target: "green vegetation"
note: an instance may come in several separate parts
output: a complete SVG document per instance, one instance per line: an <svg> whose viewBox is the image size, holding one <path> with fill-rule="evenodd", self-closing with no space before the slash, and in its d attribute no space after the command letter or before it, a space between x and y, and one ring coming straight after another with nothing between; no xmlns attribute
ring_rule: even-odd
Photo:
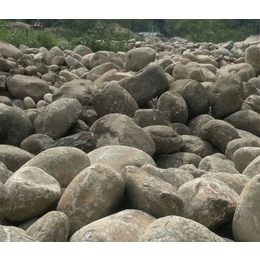
<svg viewBox="0 0 260 260"><path fill-rule="evenodd" d="M21 20L0 20L0 40L8 42L18 47L22 44L32 47L38 48L43 46L49 49L54 46L58 46L62 49L72 49L77 45L82 44L87 46L95 52L100 50L121 51L128 51L123 42L133 37L127 29L122 32L116 32L111 29L111 24L117 23L123 27L128 29L135 33L140 32L156 32L161 33L164 37L169 38L176 36L183 37L194 42L204 41L216 43L231 41L242 41L251 35L260 34L260 20L254 19L211 19L177 19L173 20L161 19L106 19L101 20L99 19L71 19L38 19L43 23L47 29L44 31L33 30L33 26L25 29L18 29L8 26L9 21L18 21L33 25L36 20L29 19ZM56 33L47 28L54 27L61 28ZM139 35L137 40L142 40Z"/></svg>

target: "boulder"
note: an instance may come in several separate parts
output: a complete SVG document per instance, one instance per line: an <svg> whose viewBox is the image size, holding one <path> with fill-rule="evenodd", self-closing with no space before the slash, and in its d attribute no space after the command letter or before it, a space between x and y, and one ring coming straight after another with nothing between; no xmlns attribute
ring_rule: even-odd
<svg viewBox="0 0 260 260"><path fill-rule="evenodd" d="M155 152L155 146L154 142L150 136L150 135L145 132L142 128L135 124L134 119L127 116L115 113L116 114L110 114L106 115L99 119L91 126L90 131L97 136L97 147L100 147L108 145L123 145L133 147L141 150L152 156Z"/></svg>
<svg viewBox="0 0 260 260"><path fill-rule="evenodd" d="M4 163L0 161L0 182L2 182L4 184L13 173L13 172L8 169Z"/></svg>
<svg viewBox="0 0 260 260"><path fill-rule="evenodd" d="M5 185L9 192L10 196L12 199L9 214L5 217L9 220L14 221L24 221L39 215L45 213L56 203L57 203L61 195L61 191L59 183L51 176L41 169L34 167L23 167L14 173L7 181Z"/></svg>
<svg viewBox="0 0 260 260"><path fill-rule="evenodd" d="M255 69L256 75L259 75L260 73L260 61L259 63L260 57L260 49L259 44L257 45L253 45L246 49L245 56L245 62L248 63Z"/></svg>
<svg viewBox="0 0 260 260"><path fill-rule="evenodd" d="M72 147L55 147L42 152L37 155L31 160L24 164L23 167L27 166L31 166L36 167L41 169L56 179L60 183L61 187L67 187L70 182L75 178L77 174L87 167L91 165L88 156L84 152L79 149Z"/></svg>
<svg viewBox="0 0 260 260"><path fill-rule="evenodd" d="M9 213L11 205L11 198L8 190L2 182L0 180L0 206L1 204L0 211L0 221L2 221Z"/></svg>
<svg viewBox="0 0 260 260"><path fill-rule="evenodd" d="M75 54L77 54L83 57L84 56L88 54L92 53L91 49L83 45L77 45L74 49L72 53L72 55Z"/></svg>
<svg viewBox="0 0 260 260"><path fill-rule="evenodd" d="M2 41L0 43L0 54L5 58L13 58L17 60L23 56L23 53L17 48L13 45Z"/></svg>
<svg viewBox="0 0 260 260"><path fill-rule="evenodd" d="M70 223L70 235L73 235L77 231L88 224L101 218L108 216L116 210L123 197L125 185L123 180L119 173L106 165L96 164L85 169L81 172L78 175L69 185L63 194L57 206L57 210L63 212L68 216Z"/></svg>

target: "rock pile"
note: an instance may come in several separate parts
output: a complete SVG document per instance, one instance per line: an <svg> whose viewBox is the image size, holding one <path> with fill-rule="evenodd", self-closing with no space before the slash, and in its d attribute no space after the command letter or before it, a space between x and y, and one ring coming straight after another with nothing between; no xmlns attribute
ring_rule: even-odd
<svg viewBox="0 0 260 260"><path fill-rule="evenodd" d="M120 52L99 51L94 54L87 46L79 45L73 50L62 50L57 47L48 50L43 47L37 49L21 45L19 49L5 42L0 42L0 241L47 241L51 242L126 241L186 241L191 242L260 241L260 208L258 203L260 176L260 43L245 47L241 44L231 42L219 44L205 42L195 43L184 41L177 37L168 42L164 42L157 38L147 38L144 42L128 41L133 48L126 53Z"/></svg>

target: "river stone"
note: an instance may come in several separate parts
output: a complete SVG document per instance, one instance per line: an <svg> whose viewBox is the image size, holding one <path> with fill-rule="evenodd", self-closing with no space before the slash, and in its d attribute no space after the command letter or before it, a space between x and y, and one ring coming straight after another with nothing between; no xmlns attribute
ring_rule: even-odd
<svg viewBox="0 0 260 260"><path fill-rule="evenodd" d="M34 156L34 155L17 147L9 145L0 145L0 161L4 163L8 169L12 171L13 172L17 170L28 161L32 159Z"/></svg>
<svg viewBox="0 0 260 260"><path fill-rule="evenodd" d="M8 169L4 163L0 161L0 182L2 182L4 184L13 173L13 172Z"/></svg>
<svg viewBox="0 0 260 260"><path fill-rule="evenodd" d="M138 242L139 238L142 234L147 226L157 219L144 212L139 210L131 209L127 209L117 213L98 220L91 223L85 226L76 232L74 234L70 239L70 242Z"/></svg>
<svg viewBox="0 0 260 260"><path fill-rule="evenodd" d="M133 147L141 150L145 152L151 156L155 153L156 148L154 142L150 136L150 135L145 132L142 128L135 124L135 120L125 115L117 114L119 113L110 114L106 115L99 119L91 126L90 131L97 136L97 147L100 147L108 145L123 145Z"/></svg>
<svg viewBox="0 0 260 260"><path fill-rule="evenodd" d="M224 172L228 173L239 174L239 172L235 169L234 164L232 161L225 158L221 158L215 154L214 154L210 156L207 156L200 161L199 168L200 169L210 172Z"/></svg>
<svg viewBox="0 0 260 260"><path fill-rule="evenodd" d="M106 165L96 164L85 169L81 172L78 175L69 185L63 194L57 206L57 210L65 213L68 217L70 221L70 235L72 235L78 230L94 221L111 214L116 209L123 198L125 185L123 180L119 173Z"/></svg>
<svg viewBox="0 0 260 260"><path fill-rule="evenodd" d="M31 135L22 141L20 148L31 153L35 155L39 154L41 152L52 143L55 141L50 137L48 135L42 134L34 134L32 135Z"/></svg>
<svg viewBox="0 0 260 260"><path fill-rule="evenodd" d="M253 160L259 156L260 156L260 147L242 147L235 151L235 152L233 155L233 159L235 167L241 174L245 169Z"/></svg>
<svg viewBox="0 0 260 260"><path fill-rule="evenodd" d="M215 120L211 120L204 125L201 129L199 135L201 138L209 142L221 152L224 153L229 142L235 139L239 139L240 137L235 127L228 123L221 120L217 120L213 119Z"/></svg>
<svg viewBox="0 0 260 260"><path fill-rule="evenodd" d="M141 168L149 174L153 176L157 177L166 182L171 184L176 190L177 191L179 187L180 187L185 183L194 178L191 174L186 171L181 169L173 168L164 169L158 168L150 164L146 164L141 167Z"/></svg>
<svg viewBox="0 0 260 260"><path fill-rule="evenodd" d="M49 136L54 139L54 140L64 136L69 129L78 119L81 112L81 105L76 99L70 98L63 98L52 103L48 105L34 121L35 132L41 134L45 134Z"/></svg>
<svg viewBox="0 0 260 260"><path fill-rule="evenodd" d="M87 167L91 165L88 156L84 152L79 149L72 147L55 147L42 152L37 155L31 160L27 162L24 166L33 166L41 169L56 179L60 183L61 187L67 187L70 182L74 179L77 174Z"/></svg>
<svg viewBox="0 0 260 260"><path fill-rule="evenodd" d="M169 90L172 91L179 93L184 99L187 105L188 109L188 113L189 119L191 119L201 114L207 114L209 109L209 99L208 94L205 88L198 82L194 80L190 79L181 79L174 82L170 85Z"/></svg>
<svg viewBox="0 0 260 260"><path fill-rule="evenodd" d="M20 144L24 139L32 134L33 134L34 130L32 125L29 119L26 115L21 109L16 107L12 107L2 104L0 104L0 143L2 144L6 144L16 146L20 146Z"/></svg>
<svg viewBox="0 0 260 260"><path fill-rule="evenodd" d="M2 182L0 180L0 221L2 221L8 214L10 210L11 202L11 198L8 190Z"/></svg>
<svg viewBox="0 0 260 260"><path fill-rule="evenodd" d="M157 218L169 215L181 215L183 208L183 202L178 196L174 187L168 183L158 178L147 173L143 170L134 166L125 166L123 175L124 174L126 181L126 197L130 204L133 208L141 210L148 213Z"/></svg>
<svg viewBox="0 0 260 260"><path fill-rule="evenodd" d="M203 158L214 153L214 151L212 145L208 142L203 140L199 137L191 135L182 135L181 137L183 141L183 144L181 148L179 149L183 152L189 152L195 154L196 154L202 158Z"/></svg>
<svg viewBox="0 0 260 260"><path fill-rule="evenodd" d="M152 48L148 47L143 47L139 48L133 49L127 52L125 62L124 70L127 71L133 71L137 72L146 67L150 62L154 62L156 57L156 53Z"/></svg>
<svg viewBox="0 0 260 260"><path fill-rule="evenodd" d="M183 170L187 172L193 176L194 178L198 178L207 173L207 171L196 168L196 166L192 164L185 164L187 165L183 165L178 168L179 170Z"/></svg>
<svg viewBox="0 0 260 260"><path fill-rule="evenodd" d="M145 230L145 231L140 238L139 242L224 242L226 241L214 233L204 226L192 220L183 217L175 216L167 216L156 220L149 225Z"/></svg>
<svg viewBox="0 0 260 260"><path fill-rule="evenodd" d="M132 147L115 145L111 145L95 149L95 150L87 154L90 160L91 165L96 164L104 164L109 166L115 170L119 173L122 173L122 170L125 166L130 165L141 167L145 164L148 163L155 166L155 163L151 157L146 153L141 150Z"/></svg>
<svg viewBox="0 0 260 260"><path fill-rule="evenodd" d="M174 131L171 127L162 125L151 125L153 126L148 126L142 129L150 135L154 142L156 147L156 153L159 154L164 154L173 153L177 151L180 151L181 146L182 148L183 142L181 136Z"/></svg>
<svg viewBox="0 0 260 260"><path fill-rule="evenodd" d="M253 45L246 49L245 56L245 62L250 64L255 69L256 75L259 75L260 73L260 61L259 63L260 57L260 51L259 44L257 45Z"/></svg>
<svg viewBox="0 0 260 260"><path fill-rule="evenodd" d="M113 113L117 113L126 115L130 117L133 117L136 110L138 110L138 106L137 104L131 95L122 87L118 84L114 82L109 82L111 83L105 83L101 84L97 87L93 93L93 106L99 117L101 117L105 115Z"/></svg>
<svg viewBox="0 0 260 260"><path fill-rule="evenodd" d="M23 75L14 75L7 79L7 86L8 90L12 96L16 98L23 99L26 97L30 97L36 102L44 98L42 97L47 93L49 93L49 87L48 83L43 80L36 77L27 76Z"/></svg>
<svg viewBox="0 0 260 260"><path fill-rule="evenodd" d="M0 54L5 58L11 57L17 60L23 56L23 53L17 48L13 45L2 41L0 43Z"/></svg>
<svg viewBox="0 0 260 260"><path fill-rule="evenodd" d="M191 133L190 129L186 125L179 123L174 123L170 125L174 131L175 130L178 134L183 135L190 135Z"/></svg>
<svg viewBox="0 0 260 260"><path fill-rule="evenodd" d="M77 54L83 57L84 56L88 54L92 53L92 50L89 48L83 45L77 45L72 52L72 56L73 54Z"/></svg>
<svg viewBox="0 0 260 260"><path fill-rule="evenodd" d="M241 110L225 118L224 120L232 125L236 128L247 131L255 135L260 136L260 116L257 112L250 110Z"/></svg>
<svg viewBox="0 0 260 260"><path fill-rule="evenodd" d="M144 105L152 99L160 95L168 89L168 81L166 76L162 68L158 65L154 64L150 64L141 71L130 77L124 78L117 83L127 90L132 96L135 100L139 106Z"/></svg>
<svg viewBox="0 0 260 260"><path fill-rule="evenodd" d="M170 126L170 122L168 117L163 113L160 111L156 109L139 109L134 113L134 117L136 124L143 128L148 126L155 125L161 125Z"/></svg>
<svg viewBox="0 0 260 260"><path fill-rule="evenodd" d="M46 212L58 201L61 195L61 191L59 183L51 176L41 169L36 167L23 167L15 172L7 181L5 185L9 191L10 196L12 200L9 214L5 217L9 220L14 221L24 221Z"/></svg>
<svg viewBox="0 0 260 260"><path fill-rule="evenodd" d="M245 104L249 105L250 109L251 109L259 114L260 112L260 96L256 95L250 95L245 101L244 100Z"/></svg>
<svg viewBox="0 0 260 260"><path fill-rule="evenodd" d="M202 178L214 178L219 180L223 182L232 189L239 195L240 195L245 186L250 179L247 177L241 174L234 174L222 172L218 172L220 173L208 173L203 175Z"/></svg>
<svg viewBox="0 0 260 260"><path fill-rule="evenodd" d="M238 75L234 74L225 74L219 77L215 84L213 88L211 88L209 93L210 97L210 102L212 110L212 114L214 118L218 119L222 119L237 111L241 108L243 101L242 97L243 85L241 80Z"/></svg>
<svg viewBox="0 0 260 260"><path fill-rule="evenodd" d="M203 114L196 117L189 121L187 125L189 128L191 132L191 134L196 136L200 137L200 132L202 127L208 122L213 119L214 119L213 117L207 114Z"/></svg>
<svg viewBox="0 0 260 260"><path fill-rule="evenodd" d="M46 52L46 62L49 66L50 65L52 64L51 60L52 62L52 59L58 56L64 56L64 53L56 46L51 49L49 50L51 51Z"/></svg>
<svg viewBox="0 0 260 260"><path fill-rule="evenodd" d="M38 241L31 237L27 235L25 231L20 228L19 228L12 226L6 226L0 225L0 242L38 242Z"/></svg>
<svg viewBox="0 0 260 260"><path fill-rule="evenodd" d="M223 224L231 220L234 214L239 196L234 190L230 188L223 182L213 178L197 178L190 181L181 186L178 191L178 194L183 201L184 201L185 207L183 216L187 218L191 219L203 225L208 228L214 228Z"/></svg>
<svg viewBox="0 0 260 260"><path fill-rule="evenodd" d="M188 119L188 108L186 103L183 97L178 93L170 91L167 91L164 93L159 97L157 105L159 110L165 114L169 119L171 124L172 123L181 123L186 124Z"/></svg>
<svg viewBox="0 0 260 260"><path fill-rule="evenodd" d="M241 242L260 242L260 224L259 226L260 221L259 198L260 193L259 192L260 175L258 174L251 179L246 185L241 194L239 198L238 203L233 220L232 227L233 234L236 241Z"/></svg>
<svg viewBox="0 0 260 260"><path fill-rule="evenodd" d="M236 139L229 142L226 149L225 153L227 158L233 161L234 161L234 159L233 157L235 152L239 149L243 147L260 147L260 140L251 139L245 138L239 138L241 139Z"/></svg>
<svg viewBox="0 0 260 260"><path fill-rule="evenodd" d="M63 213L58 211L51 211L39 219L29 227L26 231L27 235L34 238L36 240L40 242L67 242L68 237L70 228L70 225L68 217Z"/></svg>
<svg viewBox="0 0 260 260"><path fill-rule="evenodd" d="M198 167L200 162L202 159L201 157L195 154L186 152L177 152L173 154L170 154L160 155L155 158L155 160L157 167L165 169L170 168L178 168L183 165L188 164L193 164L197 167Z"/></svg>
<svg viewBox="0 0 260 260"><path fill-rule="evenodd" d="M260 78L256 77L254 78L252 78L247 82L243 84L243 99L245 100L251 95L259 95L260 93Z"/></svg>
<svg viewBox="0 0 260 260"><path fill-rule="evenodd" d="M83 79L75 79L71 81L64 84L57 90L53 93L52 100L55 101L59 99L66 98L75 98L83 105L91 105L92 103L92 91L94 87L93 83L89 80Z"/></svg>

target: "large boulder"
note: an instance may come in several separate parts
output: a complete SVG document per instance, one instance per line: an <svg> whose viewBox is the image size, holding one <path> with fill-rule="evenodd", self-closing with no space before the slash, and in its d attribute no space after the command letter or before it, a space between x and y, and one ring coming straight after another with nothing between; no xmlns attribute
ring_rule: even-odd
<svg viewBox="0 0 260 260"><path fill-rule="evenodd" d="M235 240L239 242L260 242L260 214L259 201L260 191L259 187L260 179L260 175L258 174L251 179L246 185L241 194L239 198L237 207L234 216L232 224L232 230Z"/></svg>
<svg viewBox="0 0 260 260"><path fill-rule="evenodd" d="M256 75L259 75L260 73L260 50L259 43L258 45L254 45L248 48L247 49L245 55L245 62L250 64L255 69Z"/></svg>
<svg viewBox="0 0 260 260"><path fill-rule="evenodd" d="M131 95L122 87L118 84L113 82L109 83L104 83L98 86L93 93L93 106L99 117L101 117L107 114L113 113L117 113L126 115L132 117L133 117L134 114L137 109L138 111L138 106L137 104Z"/></svg>
<svg viewBox="0 0 260 260"><path fill-rule="evenodd" d="M218 226L231 220L234 214L237 205L237 201L239 197L237 193L223 182L213 178L197 178L190 181L181 186L178 191L178 194L185 204L184 209L184 216L197 222L200 223L209 228L214 228Z"/></svg>
<svg viewBox="0 0 260 260"><path fill-rule="evenodd" d="M117 213L98 220L91 223L83 227L79 230L70 238L70 242L138 242L140 237L143 233L146 227L157 219L144 212L139 210L131 209L127 209ZM106 230L106 232L103 231Z"/></svg>
<svg viewBox="0 0 260 260"><path fill-rule="evenodd" d="M88 156L90 160L91 165L96 164L104 164L109 166L118 172L121 173L123 168L128 165L134 165L132 166L142 167L144 164L148 163L155 166L155 163L151 157L146 153L141 150L131 147L127 146L115 145L109 145L111 146L106 146L98 148L88 154Z"/></svg>
<svg viewBox="0 0 260 260"><path fill-rule="evenodd" d="M168 81L162 68L158 65L154 64L150 64L143 70L130 77L124 78L117 83L127 90L134 98L138 105L144 105L153 98L160 95L168 89Z"/></svg>
<svg viewBox="0 0 260 260"><path fill-rule="evenodd" d="M219 119L224 118L237 111L241 108L243 101L242 97L243 85L240 77L233 73L231 74L225 74L219 77L215 84L213 88L211 88L209 93L210 97L210 102L212 110L212 114L214 118Z"/></svg>
<svg viewBox="0 0 260 260"><path fill-rule="evenodd" d="M47 82L43 80L36 77L29 76L23 75L14 75L7 79L7 86L8 90L12 96L16 98L23 99L26 97L30 97L36 102L43 99L43 96L47 93L49 93L49 86Z"/></svg>
<svg viewBox="0 0 260 260"><path fill-rule="evenodd" d="M75 79L71 81L64 84L58 89L53 93L52 98L53 102L63 98L74 98L78 100L82 105L86 105L87 106L92 104L92 91L94 87L93 83L89 80L83 79Z"/></svg>
<svg viewBox="0 0 260 260"><path fill-rule="evenodd" d="M26 231L27 235L28 235L36 240L40 242L67 242L68 237L70 228L70 225L68 217L64 213L57 211L51 211L40 218L29 227Z"/></svg>
<svg viewBox="0 0 260 260"><path fill-rule="evenodd" d="M125 66L125 71L135 71L135 72L139 71L145 67L151 62L154 62L156 57L156 53L152 48L148 47L142 47L140 48L133 49L129 51L128 51L126 55Z"/></svg>
<svg viewBox="0 0 260 260"><path fill-rule="evenodd" d="M61 189L58 181L41 169L34 167L23 167L17 171L9 178L5 184L9 192L11 199L11 203L10 210L6 218L12 221L22 221L27 220L34 217L47 212L59 199L61 195Z"/></svg>
<svg viewBox="0 0 260 260"><path fill-rule="evenodd" d="M47 106L45 110L38 116L34 122L35 132L42 134L46 134L55 140L59 138L64 136L69 129L78 119L80 115L81 111L81 105L76 99L70 98L62 98L64 99L58 100Z"/></svg>
<svg viewBox="0 0 260 260"><path fill-rule="evenodd" d="M2 182L0 180L0 222L7 216L10 210L11 202L11 198L8 190Z"/></svg>
<svg viewBox="0 0 260 260"><path fill-rule="evenodd" d="M214 233L204 226L192 220L185 218L177 216L166 216L168 217L163 217L156 220L149 225L145 230L139 241L142 242L224 242L226 241Z"/></svg>
<svg viewBox="0 0 260 260"><path fill-rule="evenodd" d="M184 99L187 105L188 109L188 113L189 119L191 119L201 114L207 114L209 110L209 99L208 94L206 90L201 83L191 79L181 79L174 82L170 85L169 90L172 91L179 93Z"/></svg>
<svg viewBox="0 0 260 260"><path fill-rule="evenodd" d="M17 48L11 44L1 41L0 44L0 54L5 58L13 58L17 60L23 56L23 53Z"/></svg>
<svg viewBox="0 0 260 260"><path fill-rule="evenodd" d="M72 56L73 54L77 54L83 57L84 56L88 54L92 53L91 49L83 45L77 45L72 52Z"/></svg>
<svg viewBox="0 0 260 260"><path fill-rule="evenodd" d="M97 137L97 147L100 147L108 145L123 145L133 147L141 150L152 156L155 152L155 146L154 142L150 136L150 135L145 132L142 128L135 124L134 119L127 116L115 113L116 114L110 114L106 115L99 119L91 126L90 131L94 133Z"/></svg>
<svg viewBox="0 0 260 260"><path fill-rule="evenodd" d="M33 134L34 130L32 125L29 119L26 115L21 109L16 107L12 107L2 104L0 104L0 143L3 144L7 144L15 146L20 146L21 142L26 138L32 134Z"/></svg>
<svg viewBox="0 0 260 260"><path fill-rule="evenodd" d="M182 200L178 196L174 187L168 183L156 177L149 174L143 170L134 166L126 166L124 169L124 173L126 181L126 197L132 207L146 212L157 218L169 215L181 215L183 210L183 204Z"/></svg>
<svg viewBox="0 0 260 260"><path fill-rule="evenodd" d="M105 165L99 164L95 164L85 169L81 172L78 175L69 185L63 194L57 206L57 210L63 212L68 216L70 223L70 235L72 235L78 230L94 221L107 216L115 211L123 198L125 185L122 176L111 168Z"/></svg>
<svg viewBox="0 0 260 260"><path fill-rule="evenodd" d="M61 187L67 187L70 182L75 178L77 174L87 167L91 165L88 156L84 152L79 149L72 147L55 147L42 152L37 155L31 160L26 163L23 167L27 166L31 166L39 168L43 170L47 173L53 177L60 183Z"/></svg>

